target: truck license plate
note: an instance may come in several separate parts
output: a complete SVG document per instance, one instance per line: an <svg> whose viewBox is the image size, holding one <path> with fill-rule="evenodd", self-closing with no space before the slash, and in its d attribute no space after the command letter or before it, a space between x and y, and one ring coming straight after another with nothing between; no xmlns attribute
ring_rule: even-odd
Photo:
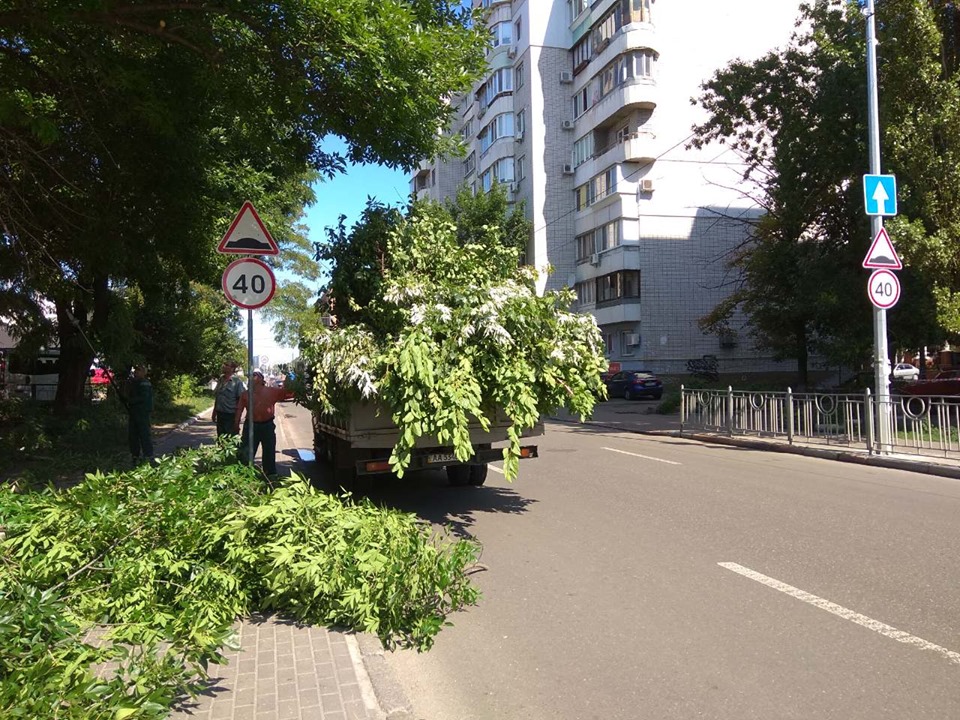
<svg viewBox="0 0 960 720"><path fill-rule="evenodd" d="M435 453L427 455L427 464L434 464L455 461L457 460L455 454L449 453Z"/></svg>

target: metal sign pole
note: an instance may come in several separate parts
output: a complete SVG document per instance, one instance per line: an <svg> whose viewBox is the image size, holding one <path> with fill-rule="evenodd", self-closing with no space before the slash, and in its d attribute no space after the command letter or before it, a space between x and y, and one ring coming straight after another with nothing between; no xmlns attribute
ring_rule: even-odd
<svg viewBox="0 0 960 720"><path fill-rule="evenodd" d="M253 409L254 405L253 360L253 328L252 309L248 309L247 326L248 331L247 346L248 355L247 360L248 395L247 412L248 434L247 438L249 453L249 462L252 467L255 453L254 444Z"/></svg>
<svg viewBox="0 0 960 720"><path fill-rule="evenodd" d="M889 453L891 448L890 425L891 412L889 388L889 361L887 343L886 309L873 306L874 330L874 360L878 432L878 449L881 454ZM877 175L881 173L876 52L875 0L867 0L866 17L866 40L868 83L868 140L870 173ZM883 218L879 215L871 215L871 236L875 238L883 227Z"/></svg>

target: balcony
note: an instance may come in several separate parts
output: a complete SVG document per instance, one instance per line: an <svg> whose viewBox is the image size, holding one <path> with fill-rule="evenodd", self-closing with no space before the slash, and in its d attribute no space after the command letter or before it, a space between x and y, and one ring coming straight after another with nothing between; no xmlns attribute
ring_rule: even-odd
<svg viewBox="0 0 960 720"><path fill-rule="evenodd" d="M594 153L597 160L596 166L601 169L608 167L613 164L637 162L650 162L656 159L655 145L656 135L648 131L636 131L621 138L611 145L599 149Z"/></svg>
<svg viewBox="0 0 960 720"><path fill-rule="evenodd" d="M603 126L613 119L624 114L631 109L655 109L658 103L658 89L655 81L650 79L634 79L616 87L578 119L578 123L585 127L597 128Z"/></svg>
<svg viewBox="0 0 960 720"><path fill-rule="evenodd" d="M655 151L656 134L648 131L635 131L610 145L597 149L594 154L576 168L576 176L575 181L578 185L614 164L627 163L651 163L658 157Z"/></svg>

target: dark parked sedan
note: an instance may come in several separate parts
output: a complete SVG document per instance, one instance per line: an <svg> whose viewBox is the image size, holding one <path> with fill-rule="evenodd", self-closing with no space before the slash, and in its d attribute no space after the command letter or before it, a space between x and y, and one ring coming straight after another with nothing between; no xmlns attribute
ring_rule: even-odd
<svg viewBox="0 0 960 720"><path fill-rule="evenodd" d="M663 396L663 386L661 380L652 372L645 370L638 371L622 371L611 376L606 382L608 398L621 397L629 400L641 398L650 398L658 400Z"/></svg>

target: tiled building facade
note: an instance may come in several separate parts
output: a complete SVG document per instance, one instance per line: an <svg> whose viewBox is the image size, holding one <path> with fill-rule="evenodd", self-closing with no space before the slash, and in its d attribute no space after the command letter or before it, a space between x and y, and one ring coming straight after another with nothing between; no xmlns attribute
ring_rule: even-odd
<svg viewBox="0 0 960 720"><path fill-rule="evenodd" d="M488 73L471 94L460 99L454 132L460 132L470 149L468 157L423 164L412 180L418 195L441 199L451 196L463 182L480 193L496 182L507 184L511 198L524 201L534 228L527 251L527 262L552 271L541 275L543 289L570 287L576 290L578 310L593 313L604 335L610 361L633 362L659 372L682 372L688 359L713 354L726 372L776 368L776 364L760 357L743 331L722 338L701 333L697 321L731 291L728 254L746 238L746 224L758 214L739 186L743 168L737 157L719 145L697 151L689 147L692 126L705 118L691 100L714 72L736 58L752 59L789 40L799 0L597 0L474 0L485 8L491 39Z"/></svg>

